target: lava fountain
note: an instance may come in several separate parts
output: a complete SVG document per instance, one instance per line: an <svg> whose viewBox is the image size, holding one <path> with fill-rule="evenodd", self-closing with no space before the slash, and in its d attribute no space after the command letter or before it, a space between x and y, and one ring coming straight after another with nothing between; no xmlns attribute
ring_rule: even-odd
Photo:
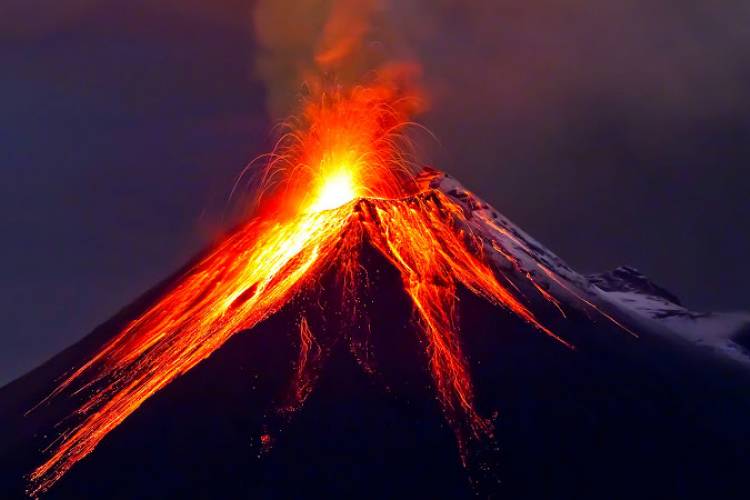
<svg viewBox="0 0 750 500"><path fill-rule="evenodd" d="M427 364L446 419L454 430L464 462L470 441L492 439L492 423L475 410L472 384L456 324L457 288L459 284L494 304L507 309L543 333L570 347L539 321L507 277L485 256L486 245L468 227L462 207L440 191L429 187L429 173L420 173L411 160L409 141L404 133L416 100L388 82L347 89L333 86L315 92L298 117L285 123L287 129L261 171L261 196L254 215L219 242L212 251L185 271L166 292L110 340L91 359L62 380L45 401L66 394L83 395L84 401L74 413L75 424L60 434L47 450L45 460L30 475L29 495L38 495L48 489L150 397L208 357L239 331L251 335L253 327L289 302L297 293L314 288L323 272L334 268L342 280L344 293L354 296L366 286L358 255L366 241L399 271L404 289L413 304L415 330L423 338ZM314 381L305 371L308 359L317 355L314 330L304 317L300 320L300 360L295 380L296 408L302 405ZM542 298L555 302L542 288L537 287ZM353 302L342 297L341 308Z"/></svg>

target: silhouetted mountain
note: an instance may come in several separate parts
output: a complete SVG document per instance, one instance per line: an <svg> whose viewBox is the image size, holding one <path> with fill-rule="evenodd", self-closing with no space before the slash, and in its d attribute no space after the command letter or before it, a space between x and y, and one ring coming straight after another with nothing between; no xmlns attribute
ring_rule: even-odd
<svg viewBox="0 0 750 500"><path fill-rule="evenodd" d="M371 279L367 299L372 360L365 361L352 344L361 340L359 330L339 335L344 324L339 315L332 271L321 278L317 309L300 295L252 330L234 336L212 356L150 398L44 495L50 498L388 498L397 497L442 498L500 497L507 498L745 498L747 486L744 474L750 462L750 372L746 352L734 341L748 326L744 315L703 315L684 310L675 297L630 268L585 278L447 175L437 176L431 185L462 204L473 232L496 243L495 251L508 253L495 262L530 301L542 322L575 346L573 351L550 339L511 313L491 305L463 288L459 289L461 340L470 368L480 414L495 418L495 440L476 452L480 459L464 469L454 436L436 400L421 341L413 326L412 306L397 271L379 253L366 245L361 261ZM26 414L53 389L60 378L82 364L173 283L171 277L75 345L0 390L0 498L23 497L26 475L43 460L43 450L62 430L55 426L79 406L84 394L63 394ZM319 380L303 407L293 413L283 411L296 366L300 340L296 321L304 307L327 355L317 372ZM564 318L552 302L534 298L526 273L559 303Z"/></svg>

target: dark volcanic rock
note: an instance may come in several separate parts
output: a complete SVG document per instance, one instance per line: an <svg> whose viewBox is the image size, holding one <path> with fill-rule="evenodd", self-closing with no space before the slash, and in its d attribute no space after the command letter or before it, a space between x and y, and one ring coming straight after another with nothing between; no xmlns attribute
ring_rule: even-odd
<svg viewBox="0 0 750 500"><path fill-rule="evenodd" d="M622 266L608 272L590 275L588 277L591 283L606 291L634 292L662 298L677 305L682 305L678 297L662 287L654 283L635 268L628 266Z"/></svg>
<svg viewBox="0 0 750 500"><path fill-rule="evenodd" d="M744 497L744 473L750 448L747 418L750 413L749 377L742 370L647 334L637 340L606 323L575 313L566 320L546 319L578 348L572 352L511 316L462 290L461 321L464 345L476 387L478 409L485 415L500 414L496 420L498 452L491 452L487 461L497 479L470 486L469 477L481 477L480 471L461 467L454 438L435 399L423 349L410 324L410 303L400 288L398 275L374 255L368 264L375 292L369 303L375 374L366 375L344 341L333 344L316 388L303 408L286 421L275 412L291 381L297 345L294 322L301 301L294 302L251 332L238 334L210 358L147 401L49 492L48 498L382 498L386 497L467 498L494 496L509 498L715 498ZM71 401L64 396L25 417L25 413L68 366L82 362L91 348L84 342L64 353L65 363L55 359L0 391L0 498L21 497L24 475L42 460L41 447L52 439L54 423L71 410ZM113 331L116 322L98 329L97 344ZM262 436L272 445L263 453ZM320 330L323 315L311 326Z"/></svg>
<svg viewBox="0 0 750 500"><path fill-rule="evenodd" d="M460 289L461 343L469 362L479 413L495 417L495 442L476 446L471 467L462 467L454 435L436 400L423 342L412 325L411 305L396 271L377 253L365 250L363 263L371 282L365 299L371 330L367 360L350 340L367 328L345 330L339 314L341 305L330 276L322 277L319 296L297 298L251 331L238 333L214 354L149 399L55 485L45 497L73 499L96 498L473 498L480 497L560 499L649 498L747 498L746 470L750 464L750 373L745 366L688 343L680 343L631 319L679 308L676 298L629 267L585 279L503 217L448 179L444 191L454 190L470 217L485 210L499 226L485 231L480 217L472 218L472 229L514 258L507 275L524 294L544 324L576 347L567 349L509 313ZM71 368L78 367L169 286L169 279L75 345L27 375L0 389L0 498L21 498L26 487L24 476L43 461L43 450L65 427L57 425L78 406L82 397L66 393L26 415ZM303 308L310 313L310 325L327 349L317 385L302 408L290 416L277 411L288 395L300 343L296 323ZM639 331L636 339L590 308L578 307L584 300L618 305L618 318ZM524 281L526 273L535 276L540 287L559 299L565 318Z"/></svg>

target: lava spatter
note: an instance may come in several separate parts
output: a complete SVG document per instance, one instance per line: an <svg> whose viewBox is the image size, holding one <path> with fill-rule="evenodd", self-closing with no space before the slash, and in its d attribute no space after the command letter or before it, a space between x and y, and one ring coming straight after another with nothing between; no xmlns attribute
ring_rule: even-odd
<svg viewBox="0 0 750 500"><path fill-rule="evenodd" d="M61 382L49 397L96 387L76 411L77 422L48 447L46 460L31 473L29 493L34 496L48 489L150 397L208 357L239 331L248 332L303 291L308 294L325 271L334 269L343 280L342 314L352 316L352 322L368 320L352 298L366 287L358 255L365 241L395 267L413 306L415 328L424 341L429 372L447 421L454 429L463 460L470 441L492 438L492 422L478 413L474 405L474 391L456 320L458 285L515 314L541 332L569 347L568 343L547 328L527 306L515 286L486 255L493 243L473 234L462 206L416 174L403 130L409 125L410 99L388 84L347 90L336 88L307 103L301 117L288 123L290 128L272 155L264 179L265 201L255 216L237 228L185 273L144 313L122 329L89 360ZM292 409L302 406L316 381L309 368L321 355L311 326L304 316L299 322L300 346ZM554 298L537 285L540 296L559 308Z"/></svg>

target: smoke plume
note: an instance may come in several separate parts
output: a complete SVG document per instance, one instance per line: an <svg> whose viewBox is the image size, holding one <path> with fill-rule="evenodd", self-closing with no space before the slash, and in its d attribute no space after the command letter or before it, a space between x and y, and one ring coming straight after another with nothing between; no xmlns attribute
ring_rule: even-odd
<svg viewBox="0 0 750 500"><path fill-rule="evenodd" d="M400 85L414 86L419 73L417 65L409 60L403 45L389 26L388 4L378 0L260 0L253 13L254 28L259 48L255 63L256 75L263 81L267 89L269 114L274 118L284 117L294 110L297 100L319 85L332 83L350 86L376 79L384 79Z"/></svg>

